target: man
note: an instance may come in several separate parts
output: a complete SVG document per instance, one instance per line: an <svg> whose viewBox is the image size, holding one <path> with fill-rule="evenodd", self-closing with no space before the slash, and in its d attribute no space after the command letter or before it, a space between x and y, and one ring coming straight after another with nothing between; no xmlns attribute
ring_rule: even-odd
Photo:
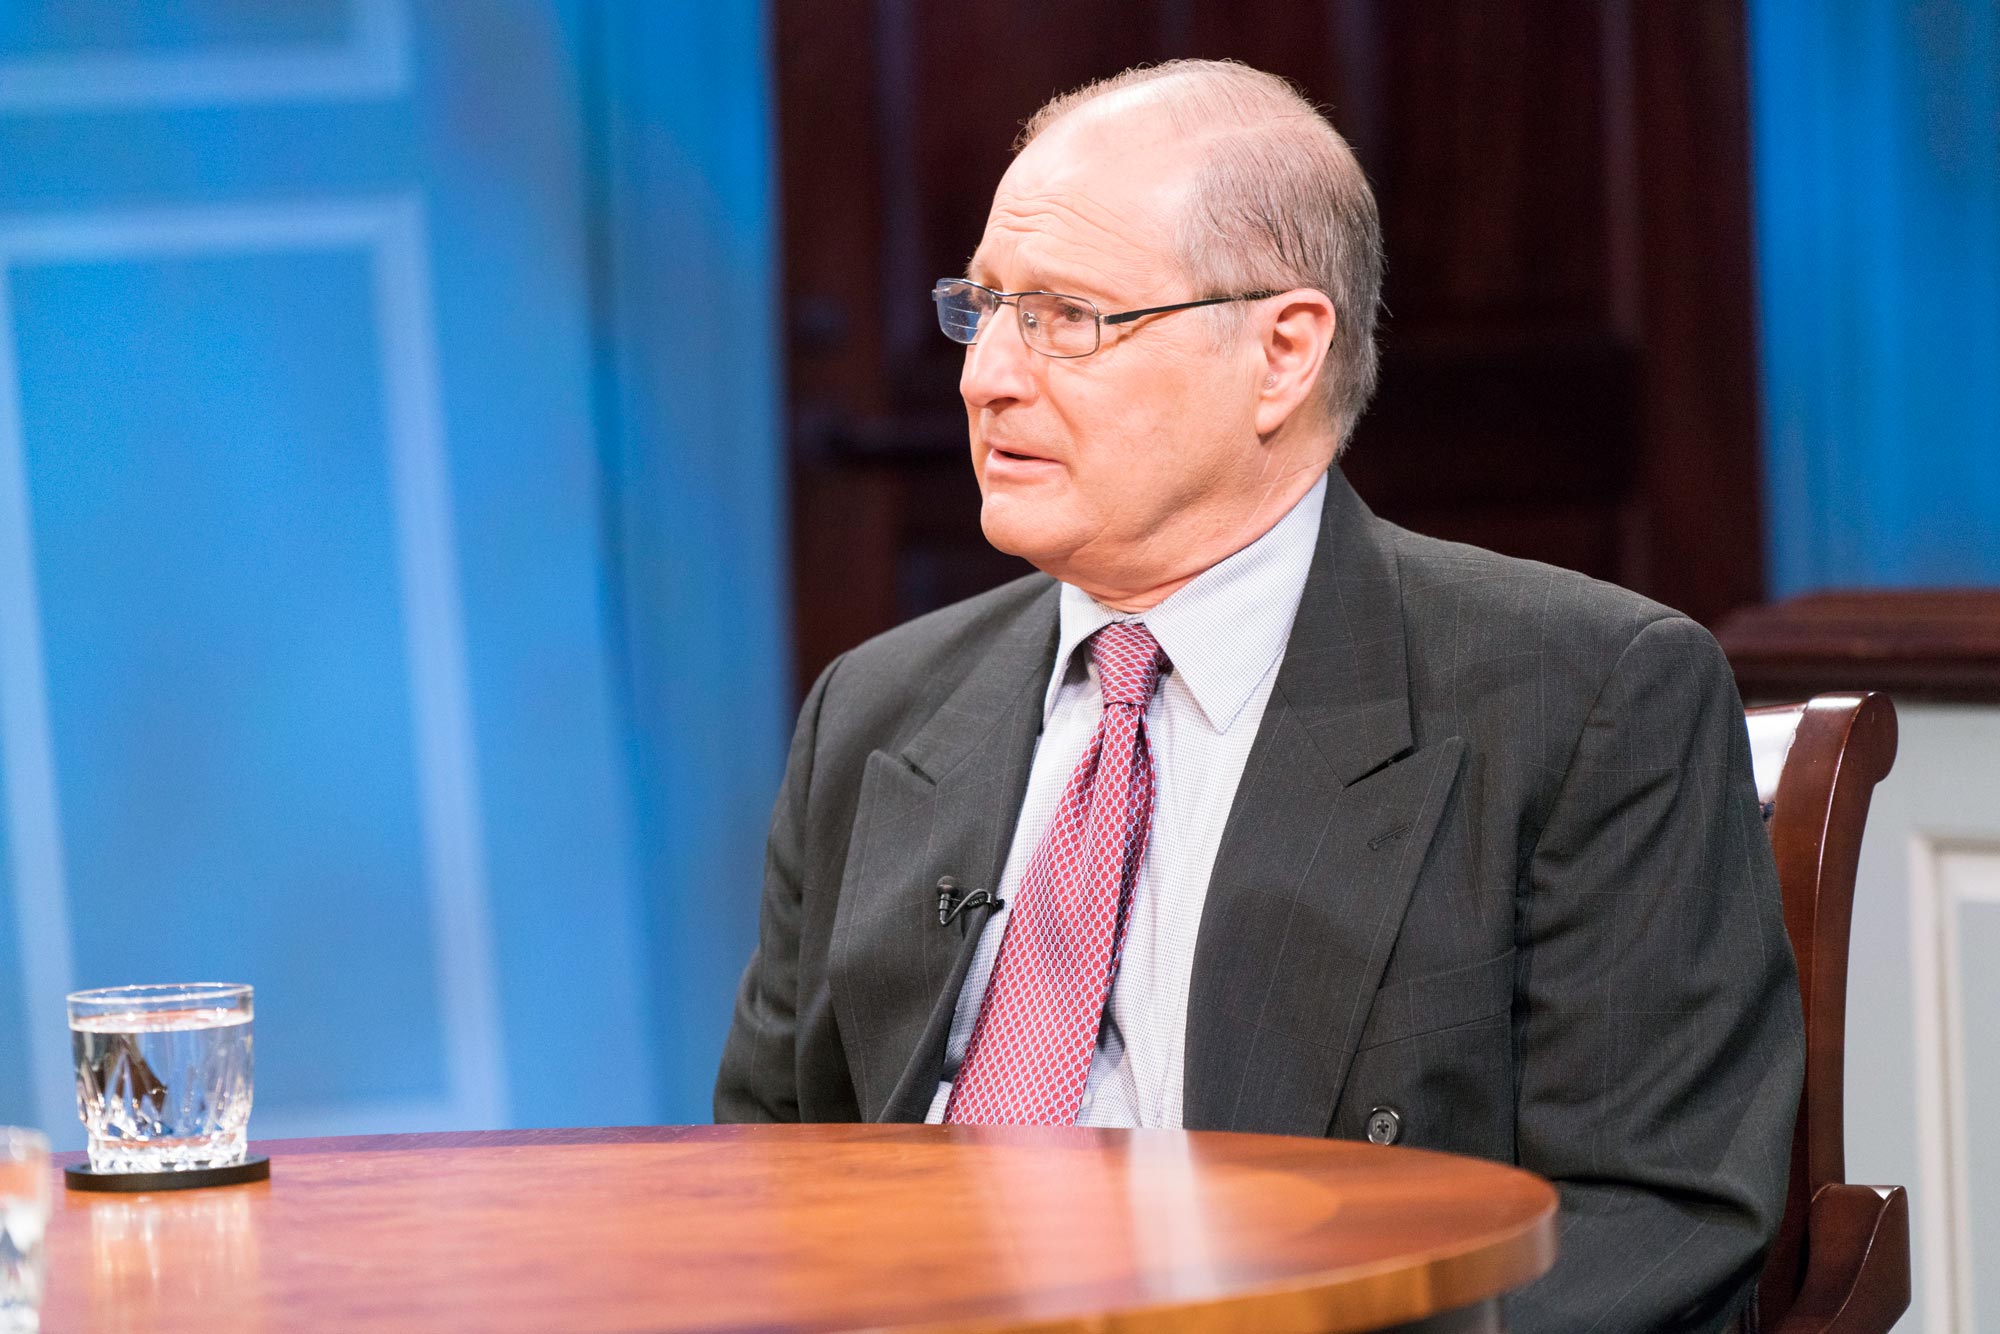
<svg viewBox="0 0 2000 1334"><path fill-rule="evenodd" d="M1569 572L1413 535L1373 518L1331 464L1371 393L1380 256L1373 197L1344 142L1287 84L1236 64L1179 62L1126 74L1057 100L1030 121L968 272L935 292L944 331L968 344L961 383L987 538L1045 572L900 627L829 666L805 702L772 828L759 948L745 976L716 1092L717 1119L1014 1121L1212 1128L1363 1138L1482 1155L1541 1172L1561 1190L1560 1259L1508 1309L1517 1330L1719 1328L1742 1305L1780 1216L1803 1059L1799 1001L1735 689L1711 637L1667 608Z"/></svg>

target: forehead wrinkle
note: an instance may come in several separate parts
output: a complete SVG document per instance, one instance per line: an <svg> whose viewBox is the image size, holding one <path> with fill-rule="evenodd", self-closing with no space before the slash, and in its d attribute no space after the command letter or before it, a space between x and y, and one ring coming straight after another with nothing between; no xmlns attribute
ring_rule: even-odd
<svg viewBox="0 0 2000 1334"><path fill-rule="evenodd" d="M1010 211L1025 218L1047 215L1058 219L1071 218L1091 231L1122 240L1145 230L1144 225L1135 226L1128 210L1121 210L1100 199L1091 190L1080 188L1065 188L1059 183L1034 190L1006 189L1004 181L994 203L994 212Z"/></svg>
<svg viewBox="0 0 2000 1334"><path fill-rule="evenodd" d="M1042 190L1031 194L1002 194L995 202L982 243L972 260L974 269L995 267L994 241L1019 271L1081 277L1103 284L1096 289L1107 295L1128 290L1147 290L1159 284L1167 268L1136 239L1143 234L1116 210L1087 196Z"/></svg>

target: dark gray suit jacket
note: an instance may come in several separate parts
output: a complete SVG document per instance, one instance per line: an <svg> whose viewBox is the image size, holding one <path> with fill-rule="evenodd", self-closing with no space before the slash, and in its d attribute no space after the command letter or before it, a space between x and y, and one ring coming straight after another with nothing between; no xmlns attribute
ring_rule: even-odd
<svg viewBox="0 0 2000 1334"><path fill-rule="evenodd" d="M1390 1105L1402 1115L1401 1143L1515 1162L1555 1181L1562 1199L1558 1265L1508 1306L1516 1330L1717 1328L1742 1301L1781 1216L1803 1056L1800 1002L1737 696L1726 662L1705 630L1660 605L1574 573L1412 534L1375 518L1334 469L1321 534L1287 651L1221 840L1193 958L1184 1095L1186 1127L1362 1138L1371 1108ZM978 932L939 928L933 886L946 874L968 887L996 886L1025 789L1057 639L1057 584L1036 575L907 624L850 652L825 671L804 705L771 829L759 948L744 976L714 1098L717 1120L920 1120L937 1086L951 1016Z"/></svg>

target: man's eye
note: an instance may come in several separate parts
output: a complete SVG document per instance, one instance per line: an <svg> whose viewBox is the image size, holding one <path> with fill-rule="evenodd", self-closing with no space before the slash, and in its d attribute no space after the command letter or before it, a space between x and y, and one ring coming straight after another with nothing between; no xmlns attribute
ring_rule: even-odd
<svg viewBox="0 0 2000 1334"><path fill-rule="evenodd" d="M1076 303L1064 302L1057 307L1055 317L1058 322L1071 325L1090 323L1094 317L1088 309Z"/></svg>

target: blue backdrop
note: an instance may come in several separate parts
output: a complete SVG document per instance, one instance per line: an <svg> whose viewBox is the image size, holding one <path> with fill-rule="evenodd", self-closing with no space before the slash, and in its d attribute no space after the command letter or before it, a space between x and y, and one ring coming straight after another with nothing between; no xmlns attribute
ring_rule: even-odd
<svg viewBox="0 0 2000 1334"><path fill-rule="evenodd" d="M1752 0L1752 87L1767 451L1767 533L1773 597L1825 586L1988 584L2000 582L2000 7L1988 0Z"/></svg>
<svg viewBox="0 0 2000 1334"><path fill-rule="evenodd" d="M582 0L494 9L434 0L154 0L0 8L0 1120L40 1124L76 1144L62 997L72 986L220 977L258 986L257 1134L702 1119L733 980L753 937L761 838L788 720L764 17L760 8Z"/></svg>

